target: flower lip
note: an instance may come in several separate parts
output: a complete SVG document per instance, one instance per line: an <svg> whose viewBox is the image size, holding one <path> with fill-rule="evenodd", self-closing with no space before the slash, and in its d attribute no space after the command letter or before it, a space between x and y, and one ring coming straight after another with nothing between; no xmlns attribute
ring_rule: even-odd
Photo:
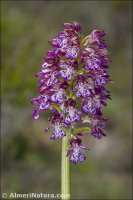
<svg viewBox="0 0 133 200"><path fill-rule="evenodd" d="M67 125L63 123L62 123L59 121L53 121L52 125L46 128L45 131L46 132L47 132L51 129L55 129L54 130L50 138L51 139L53 140L58 139L62 139L65 135L66 137L66 135L65 131L61 129L62 125L63 127L67 127Z"/></svg>
<svg viewBox="0 0 133 200"><path fill-rule="evenodd" d="M79 48L72 46L74 47L69 47L66 49L66 53L65 57L68 59L76 59L78 56Z"/></svg>
<svg viewBox="0 0 133 200"><path fill-rule="evenodd" d="M52 96L50 98L53 103L57 103L62 104L63 103L65 98L66 98L66 94L64 90L61 88L59 88L56 92L56 89L54 94L52 94Z"/></svg>

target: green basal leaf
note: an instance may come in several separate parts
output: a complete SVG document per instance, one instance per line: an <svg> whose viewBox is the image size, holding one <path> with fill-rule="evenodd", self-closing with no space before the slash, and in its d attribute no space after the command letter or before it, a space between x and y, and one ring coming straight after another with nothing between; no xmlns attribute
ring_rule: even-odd
<svg viewBox="0 0 133 200"><path fill-rule="evenodd" d="M57 105L56 104L52 104L53 109L54 107L60 114L62 112L61 108Z"/></svg>
<svg viewBox="0 0 133 200"><path fill-rule="evenodd" d="M76 129L73 133L73 135L75 135L82 132L86 131L90 131L90 128L88 127L83 127Z"/></svg>

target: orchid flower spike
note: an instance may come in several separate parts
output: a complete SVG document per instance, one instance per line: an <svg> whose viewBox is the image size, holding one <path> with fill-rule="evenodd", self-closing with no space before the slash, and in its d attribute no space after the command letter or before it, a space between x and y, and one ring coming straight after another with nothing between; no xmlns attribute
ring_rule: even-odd
<svg viewBox="0 0 133 200"><path fill-rule="evenodd" d="M75 164L82 162L87 158L80 150L88 150L82 144L81 138L84 136L84 132L93 136L98 139L100 139L106 135L105 123L107 119L103 115L101 110L103 106L107 106L106 100L110 98L110 93L106 86L107 83L111 81L108 71L110 60L107 56L108 54L107 46L103 38L104 38L105 34L103 30L93 30L88 36L84 37L81 34L81 28L80 23L74 22L72 23L64 23L63 28L56 38L51 40L49 42L53 49L47 52L41 65L41 70L36 75L40 84L38 90L39 96L30 99L35 109L32 115L35 120L38 119L41 112L45 112L51 109L52 114L49 120L51 122L51 126L46 129L46 133L51 129L52 131L50 139L54 140L58 139L62 140L67 135L67 131L71 126L71 133L70 144L68 147L68 151L66 156L69 156L71 162ZM79 123L83 125L81 128L76 128L79 127ZM83 127L86 122L88 127Z"/></svg>

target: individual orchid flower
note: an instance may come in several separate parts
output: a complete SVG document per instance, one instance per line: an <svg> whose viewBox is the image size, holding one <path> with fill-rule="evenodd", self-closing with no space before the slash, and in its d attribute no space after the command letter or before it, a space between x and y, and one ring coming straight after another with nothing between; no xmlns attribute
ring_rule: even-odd
<svg viewBox="0 0 133 200"><path fill-rule="evenodd" d="M72 124L73 123L79 122L80 120L80 114L82 114L82 112L76 109L75 108L76 103L73 99L69 98L68 100L64 102L64 106L65 106L64 110L61 115L63 115L61 116L65 115L66 112L67 114L65 117L64 122L68 125Z"/></svg>
<svg viewBox="0 0 133 200"><path fill-rule="evenodd" d="M71 138L70 143L70 147L68 151L67 156L69 155L70 157L70 161L75 164L77 164L79 162L83 162L86 158L86 156L81 152L80 151L81 149L86 150L88 150L88 148L82 145L81 140L81 139L76 136L77 137L73 136L75 137Z"/></svg>
<svg viewBox="0 0 133 200"><path fill-rule="evenodd" d="M51 101L51 102L55 103L59 103L59 104L63 103L66 96L66 95L65 91L61 88L58 89L60 90L55 90L53 95L50 97Z"/></svg>
<svg viewBox="0 0 133 200"><path fill-rule="evenodd" d="M54 131L51 136L51 137L49 138L54 140L58 138L61 139L65 136L66 136L65 130L64 132L61 128L62 127L66 127L68 126L64 123L56 122L54 123L46 129L45 130L46 132L52 128L54 129Z"/></svg>
<svg viewBox="0 0 133 200"><path fill-rule="evenodd" d="M53 112L53 116L49 118L49 120L52 124L52 125L46 128L45 131L46 132L47 132L51 129L53 129L53 132L50 138L51 139L53 140L58 139L62 139L65 135L66 137L66 134L64 130L63 131L63 127L67 128L67 125L66 124L62 122L62 118L60 114L58 114L58 112L54 110Z"/></svg>
<svg viewBox="0 0 133 200"><path fill-rule="evenodd" d="M36 98L31 98L30 100L31 102L36 108L33 113L32 115L34 119L38 119L39 117L39 111L42 110L43 110L43 111L48 109L50 107L49 96L47 95L41 95Z"/></svg>
<svg viewBox="0 0 133 200"><path fill-rule="evenodd" d="M59 71L59 75L66 80L69 81L72 79L72 75L75 74L75 71L73 67L71 66L69 65L71 64L63 63L60 65L61 70Z"/></svg>
<svg viewBox="0 0 133 200"><path fill-rule="evenodd" d="M106 106L107 106L106 102L104 102L104 101L100 99L100 97L95 95L95 96L84 99L82 105L82 109L83 113L88 114L95 115L100 114L100 110L103 105Z"/></svg>

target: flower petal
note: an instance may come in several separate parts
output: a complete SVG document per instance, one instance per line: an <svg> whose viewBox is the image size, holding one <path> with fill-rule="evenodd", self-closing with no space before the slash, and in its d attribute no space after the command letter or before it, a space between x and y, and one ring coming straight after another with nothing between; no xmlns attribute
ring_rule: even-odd
<svg viewBox="0 0 133 200"><path fill-rule="evenodd" d="M32 116L36 121L39 117L39 110L35 109L32 115Z"/></svg>
<svg viewBox="0 0 133 200"><path fill-rule="evenodd" d="M78 159L81 163L82 162L86 159L86 157L83 153L79 152Z"/></svg>

